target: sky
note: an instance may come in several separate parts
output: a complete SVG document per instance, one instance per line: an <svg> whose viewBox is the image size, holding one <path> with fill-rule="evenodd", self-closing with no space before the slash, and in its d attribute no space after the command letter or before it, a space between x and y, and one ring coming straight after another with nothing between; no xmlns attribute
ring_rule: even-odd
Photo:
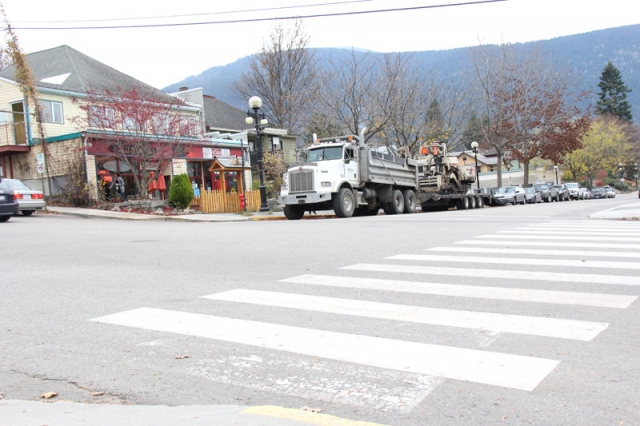
<svg viewBox="0 0 640 426"><path fill-rule="evenodd" d="M504 42L513 43L533 41L640 23L640 0L504 0L431 0L272 0L268 1L188 0L165 2L146 0L111 0L104 2L81 0L0 0L24 52L29 53L67 45L95 59L157 88L162 88L213 67L229 64L240 58L257 53L275 26L289 22L288 17L301 17L310 39L309 47L328 47L365 49L380 52L398 52L448 49ZM81 29L76 27L149 25L172 24L172 26L131 28ZM402 8L410 10L357 13ZM186 23L206 23L199 25L174 25ZM450 5L444 8L424 6ZM282 20L259 20L278 17ZM452 6L456 3L477 3ZM335 15L313 17L309 15Z"/></svg>

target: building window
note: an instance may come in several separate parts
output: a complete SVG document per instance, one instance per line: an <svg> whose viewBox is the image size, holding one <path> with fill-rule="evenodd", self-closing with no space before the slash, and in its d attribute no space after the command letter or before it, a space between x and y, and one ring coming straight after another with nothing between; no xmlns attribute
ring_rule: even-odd
<svg viewBox="0 0 640 426"><path fill-rule="evenodd" d="M154 131L154 134L159 135L167 135L171 133L170 128L171 119L170 115L166 114L157 114L152 117L152 123Z"/></svg>
<svg viewBox="0 0 640 426"><path fill-rule="evenodd" d="M45 123L50 123L63 124L63 113L62 102L48 101L40 100L40 104L42 111L42 121Z"/></svg>
<svg viewBox="0 0 640 426"><path fill-rule="evenodd" d="M146 132L146 122L139 122L136 117L124 115L122 125L124 130L134 132Z"/></svg>
<svg viewBox="0 0 640 426"><path fill-rule="evenodd" d="M196 117L192 116L182 115L180 117L179 128L179 132L180 136L196 136L198 133L198 121Z"/></svg>
<svg viewBox="0 0 640 426"><path fill-rule="evenodd" d="M90 106L88 112L89 125L90 127L106 129L113 129L115 126L115 112L113 108L104 107L98 106Z"/></svg>

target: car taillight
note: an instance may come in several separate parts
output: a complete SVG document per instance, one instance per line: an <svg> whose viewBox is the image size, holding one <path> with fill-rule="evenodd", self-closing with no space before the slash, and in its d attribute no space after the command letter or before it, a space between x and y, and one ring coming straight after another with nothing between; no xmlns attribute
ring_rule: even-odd
<svg viewBox="0 0 640 426"><path fill-rule="evenodd" d="M33 199L44 199L43 194L32 194L31 197Z"/></svg>
<svg viewBox="0 0 640 426"><path fill-rule="evenodd" d="M16 192L14 192L14 200L16 200L23 199L23 195Z"/></svg>

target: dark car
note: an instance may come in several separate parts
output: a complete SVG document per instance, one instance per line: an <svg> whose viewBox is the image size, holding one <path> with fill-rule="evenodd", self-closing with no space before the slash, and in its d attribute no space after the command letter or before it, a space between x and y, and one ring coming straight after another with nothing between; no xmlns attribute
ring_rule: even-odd
<svg viewBox="0 0 640 426"><path fill-rule="evenodd" d="M604 188L600 187L596 187L591 190L591 198L595 199L606 198L607 198L607 194Z"/></svg>
<svg viewBox="0 0 640 426"><path fill-rule="evenodd" d="M568 188L564 184L560 184L558 185L554 185L554 187L558 190L559 196L559 200L562 201L569 201L570 199L570 193Z"/></svg>
<svg viewBox="0 0 640 426"><path fill-rule="evenodd" d="M4 222L9 220L13 215L18 213L19 209L18 203L15 199L13 190L8 187L5 182L4 184L0 177L0 222Z"/></svg>
<svg viewBox="0 0 640 426"><path fill-rule="evenodd" d="M20 212L25 216L29 216L37 210L41 210L45 208L46 204L43 193L39 191L31 189L21 181L16 179L3 179L4 184L13 191L14 197L18 203Z"/></svg>
<svg viewBox="0 0 640 426"><path fill-rule="evenodd" d="M536 184L532 186L536 189L535 190L541 193L542 200L545 202L550 202L554 200L558 201L558 193L557 189L550 186L546 184Z"/></svg>

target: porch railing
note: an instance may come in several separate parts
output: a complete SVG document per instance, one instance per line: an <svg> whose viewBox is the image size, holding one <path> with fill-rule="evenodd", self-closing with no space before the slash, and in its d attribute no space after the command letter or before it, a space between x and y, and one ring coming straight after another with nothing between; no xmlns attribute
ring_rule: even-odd
<svg viewBox="0 0 640 426"><path fill-rule="evenodd" d="M191 208L197 208L204 213L236 213L241 211L240 206L239 194L235 192L214 191L200 190L200 197L195 197L191 203ZM245 196L246 210L253 212L259 211L261 203L259 191L246 191Z"/></svg>

